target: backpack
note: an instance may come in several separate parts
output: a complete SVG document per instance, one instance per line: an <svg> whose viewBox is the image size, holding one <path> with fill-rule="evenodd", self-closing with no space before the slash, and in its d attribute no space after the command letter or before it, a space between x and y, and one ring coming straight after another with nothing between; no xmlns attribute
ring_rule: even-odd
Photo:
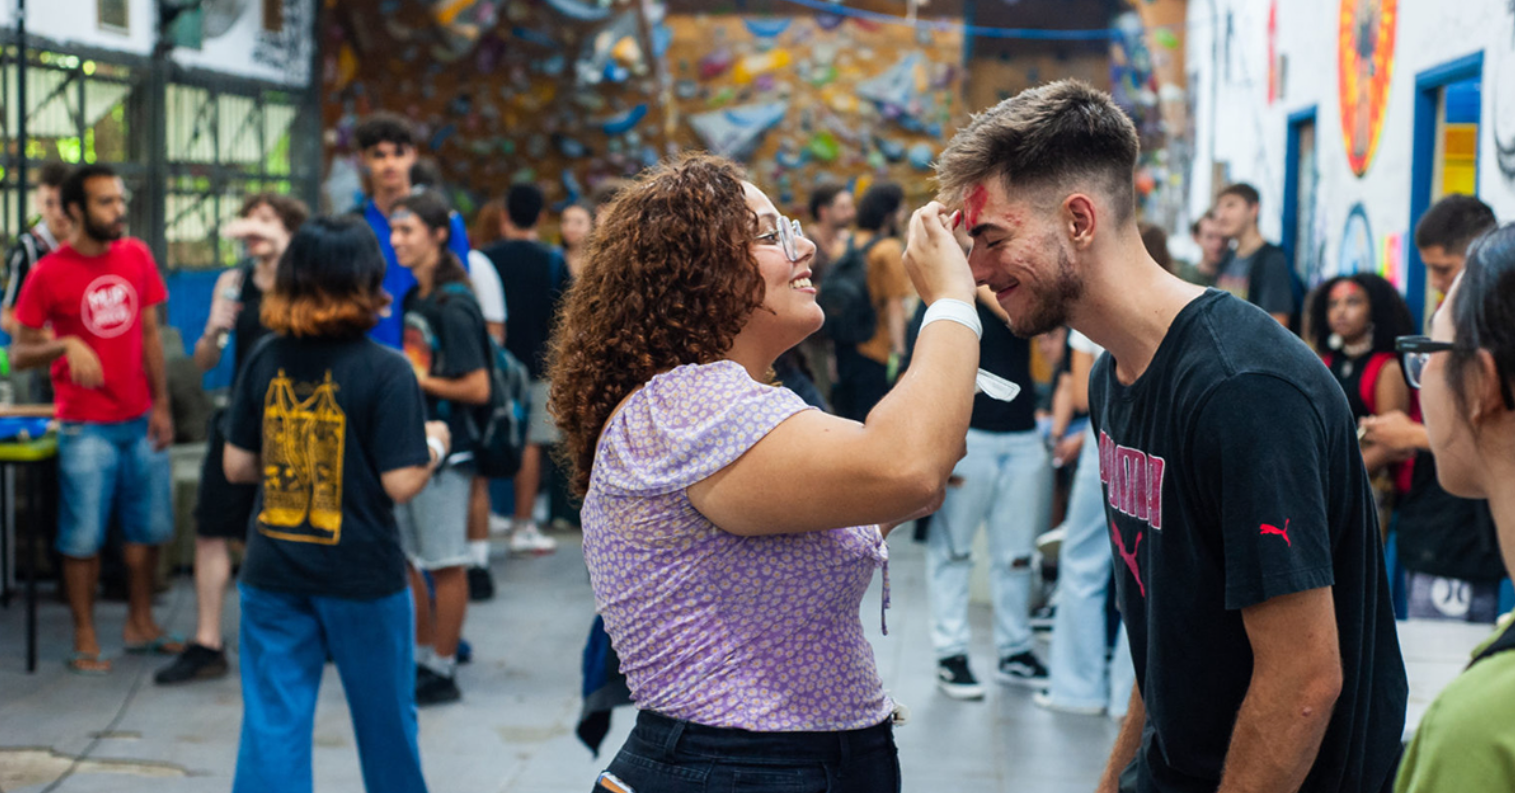
<svg viewBox="0 0 1515 793"><path fill-rule="evenodd" d="M845 254L828 268L825 278L818 290L817 301L826 316L822 334L839 344L861 345L874 337L878 324L878 319L867 284L867 254L882 238L876 237L861 248L856 248L850 239Z"/></svg>
<svg viewBox="0 0 1515 793"><path fill-rule="evenodd" d="M495 341L485 330L484 334L487 354L490 394L488 402L473 407L466 415L466 423L470 430L474 464L478 475L490 478L512 478L519 470L525 445L527 405L529 400L529 382L526 367ZM441 288L448 293L475 299L470 289L462 283L448 283Z"/></svg>

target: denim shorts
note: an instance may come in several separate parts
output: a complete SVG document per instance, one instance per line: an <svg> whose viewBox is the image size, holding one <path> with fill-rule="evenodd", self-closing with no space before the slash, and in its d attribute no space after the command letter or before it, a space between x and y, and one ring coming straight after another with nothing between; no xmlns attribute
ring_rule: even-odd
<svg viewBox="0 0 1515 793"><path fill-rule="evenodd" d="M901 787L898 757L890 722L852 731L768 733L710 727L672 719L649 711L641 711L631 736L606 771L625 789L638 793L708 793L737 790L763 793L898 793ZM617 789L602 782L593 789L598 793Z"/></svg>
<svg viewBox="0 0 1515 793"><path fill-rule="evenodd" d="M427 485L408 503L396 505L395 512L402 550L417 570L435 570L471 565L472 559L467 537L467 524L473 474L473 467L448 465L435 471Z"/></svg>
<svg viewBox="0 0 1515 793"><path fill-rule="evenodd" d="M82 559L94 557L102 546L112 513L116 515L128 544L157 545L168 541L174 534L171 465L168 450L155 451L148 437L146 417L126 422L107 424L62 421L58 438L58 460L60 497L57 551L65 556Z"/></svg>

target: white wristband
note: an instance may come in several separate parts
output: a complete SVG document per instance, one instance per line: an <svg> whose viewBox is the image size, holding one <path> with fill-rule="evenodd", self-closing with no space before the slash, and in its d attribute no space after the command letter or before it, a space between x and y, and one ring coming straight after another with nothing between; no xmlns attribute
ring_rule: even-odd
<svg viewBox="0 0 1515 793"><path fill-rule="evenodd" d="M446 457L446 448L442 442L437 438L428 436L426 440L428 448L436 454L436 461L441 463Z"/></svg>
<svg viewBox="0 0 1515 793"><path fill-rule="evenodd" d="M955 322L971 329L977 337L981 339L983 330L981 322L973 305L961 300L946 298L935 300L928 308L921 325L922 331L933 322L943 320Z"/></svg>

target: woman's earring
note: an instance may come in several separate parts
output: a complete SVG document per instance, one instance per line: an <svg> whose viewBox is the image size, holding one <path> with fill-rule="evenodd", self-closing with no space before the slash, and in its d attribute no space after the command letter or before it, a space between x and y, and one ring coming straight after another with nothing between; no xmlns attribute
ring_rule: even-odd
<svg viewBox="0 0 1515 793"><path fill-rule="evenodd" d="M1340 350L1344 344L1344 340L1338 333L1331 333L1327 340L1327 346L1333 350Z"/></svg>

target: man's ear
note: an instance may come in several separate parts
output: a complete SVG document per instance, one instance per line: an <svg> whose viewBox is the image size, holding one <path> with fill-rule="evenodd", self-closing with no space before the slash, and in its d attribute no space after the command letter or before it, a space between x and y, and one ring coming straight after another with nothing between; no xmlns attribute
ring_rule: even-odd
<svg viewBox="0 0 1515 793"><path fill-rule="evenodd" d="M1091 197L1082 193L1074 193L1065 199L1062 206L1062 221L1066 234L1077 250L1087 249L1092 244L1099 221L1097 206Z"/></svg>
<svg viewBox="0 0 1515 793"><path fill-rule="evenodd" d="M1504 401L1497 364L1489 351L1480 348L1471 364L1465 371L1468 397L1469 421L1475 425L1484 420L1496 417L1507 411Z"/></svg>

